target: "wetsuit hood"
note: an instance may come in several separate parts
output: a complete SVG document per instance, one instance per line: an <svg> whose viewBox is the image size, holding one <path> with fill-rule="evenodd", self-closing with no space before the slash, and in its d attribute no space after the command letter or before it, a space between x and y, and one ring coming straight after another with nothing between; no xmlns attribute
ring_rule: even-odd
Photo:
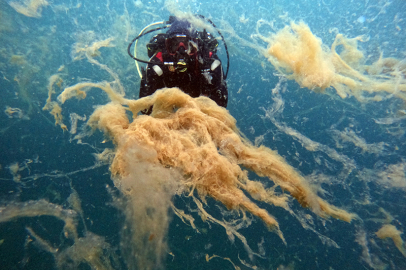
<svg viewBox="0 0 406 270"><path fill-rule="evenodd" d="M183 20L175 18L176 19L172 22L170 27L168 31L167 32L167 36L170 37L171 37L178 34L188 35L187 36L191 37L194 35L190 32L191 26L191 25L187 20Z"/></svg>

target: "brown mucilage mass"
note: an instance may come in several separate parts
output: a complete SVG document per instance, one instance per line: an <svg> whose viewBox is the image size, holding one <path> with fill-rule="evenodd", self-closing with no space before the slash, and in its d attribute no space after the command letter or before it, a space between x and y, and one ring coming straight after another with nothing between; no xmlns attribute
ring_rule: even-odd
<svg viewBox="0 0 406 270"><path fill-rule="evenodd" d="M184 222L191 225L197 231L193 216L180 209L176 208L172 201L175 195L191 197L202 220L220 225L224 228L231 241L236 237L242 242L250 258L255 254L250 248L246 238L237 230L250 224L247 212L259 218L286 243L282 232L276 219L267 211L257 205L258 200L282 208L294 215L288 204L291 195L303 206L324 218L332 217L349 222L357 216L331 205L319 197L303 177L278 154L264 146L256 147L243 137L236 125L236 121L227 110L206 97L193 98L176 88L161 89L151 96L135 100L126 99L120 92L115 83L102 82L98 83L81 83L67 88L57 97L60 104L75 96L83 98L90 89L99 88L107 93L111 102L96 109L86 123L95 130L98 129L109 135L115 144L114 157L110 169L115 186L121 191L125 198L123 208L126 218L122 233L122 246L127 247L124 255L128 264L137 265L138 269L154 269L161 266L168 249L166 241L170 220L169 208ZM204 207L209 196L222 203L228 209L242 214L234 221L215 219ZM242 168L250 169L259 176L269 178L269 184L248 179L248 171ZM141 115L141 111L149 108L153 106L152 115ZM132 113L132 122L128 116L128 110Z"/></svg>
<svg viewBox="0 0 406 270"><path fill-rule="evenodd" d="M243 190L247 191L254 199L288 208L285 196L274 195L274 187L268 190L259 182L249 180L246 172L240 166L250 169L260 176L265 176L297 199L303 207L307 207L324 218L330 216L349 222L356 216L333 206L324 201L315 194L302 176L274 151L263 146L255 147L240 135L235 119L223 108L218 106L208 98L202 97L194 99L175 88L160 90L152 96L134 101L123 100L135 116L131 123L126 114L126 109L116 101L98 108L89 119L89 124L106 132L112 137L116 146L116 154L111 167L111 172L114 177L121 179L126 177L130 174L133 160L129 160L129 151L133 151L134 147L146 149L152 153L146 157L144 161L180 171L182 177L179 181L184 194L192 195L195 189L201 200L205 201L205 197L209 196L222 203L230 210L236 209L246 211L262 219L268 227L276 232L283 238L276 219L265 210L261 208L244 194ZM138 112L152 105L154 106L151 116L141 115L137 116Z"/></svg>
<svg viewBox="0 0 406 270"><path fill-rule="evenodd" d="M358 41L362 41L362 36L350 39L341 34L337 35L330 49L323 45L321 39L316 37L305 23L301 22L297 24L293 23L268 38L261 36L269 45L264 54L277 70L289 79L293 79L301 86L317 91L322 91L329 87L333 87L341 98L353 96L360 101L380 101L387 97L394 96L406 100L406 63L393 58L385 58L381 57L371 65L366 65L364 54L357 47Z"/></svg>

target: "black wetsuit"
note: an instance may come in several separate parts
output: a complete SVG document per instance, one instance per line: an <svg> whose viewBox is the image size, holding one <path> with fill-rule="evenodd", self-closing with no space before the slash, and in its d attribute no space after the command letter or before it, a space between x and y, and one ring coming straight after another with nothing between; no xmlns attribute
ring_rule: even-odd
<svg viewBox="0 0 406 270"><path fill-rule="evenodd" d="M140 98L153 94L157 90L166 87L178 87L184 92L193 97L206 96L215 101L220 106L226 107L228 99L227 85L223 77L223 71L221 62L214 52L206 52L204 58L201 51L189 57L186 71L182 72L176 70L176 62L173 57L165 52L165 48L162 48L151 57L150 62L143 74L140 87ZM150 114L151 109L144 113ZM154 63L162 63L160 64L152 64Z"/></svg>

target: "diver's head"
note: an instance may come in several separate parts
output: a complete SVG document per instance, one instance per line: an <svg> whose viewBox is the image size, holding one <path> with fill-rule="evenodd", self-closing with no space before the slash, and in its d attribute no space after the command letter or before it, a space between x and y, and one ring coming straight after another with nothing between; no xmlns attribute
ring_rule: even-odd
<svg viewBox="0 0 406 270"><path fill-rule="evenodd" d="M168 36L165 41L165 43L166 49L169 54L173 56L178 54L186 56L189 55L195 55L197 52L198 43L197 39L195 39L188 35L182 34L175 34Z"/></svg>
<svg viewBox="0 0 406 270"><path fill-rule="evenodd" d="M192 29L191 24L187 21L174 18L168 31L167 32L167 37L165 41L166 50L170 55L180 57L189 58L186 56L195 55L197 52L198 44L197 36L197 32Z"/></svg>

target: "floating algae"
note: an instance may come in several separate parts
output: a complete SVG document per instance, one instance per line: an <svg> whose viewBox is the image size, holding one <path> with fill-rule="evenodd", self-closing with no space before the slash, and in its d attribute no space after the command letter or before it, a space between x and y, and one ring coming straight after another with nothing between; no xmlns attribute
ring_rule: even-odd
<svg viewBox="0 0 406 270"><path fill-rule="evenodd" d="M260 218L268 228L278 234L281 239L285 241L276 219L245 195L244 191L248 192L254 199L290 210L287 204L287 195L275 195L272 188L267 190L262 183L249 180L247 174L240 166L250 169L259 175L267 177L283 190L287 191L304 207L309 208L321 217L332 217L349 222L356 216L329 204L317 196L300 174L275 152L263 146L255 147L240 135L235 120L226 109L220 107L206 97L193 98L176 88L159 90L154 95L137 100L129 100L114 92L108 83L96 84L83 83L65 89L57 99L61 101L74 97L74 93L81 95L80 87L97 87L107 92L113 102L97 108L88 121L88 125L94 129L99 129L110 135L116 146L116 152L110 170L116 186L128 198L127 221L129 225L133 222L132 237L125 237L126 240L136 244L133 251L128 256L130 261L135 260L140 269L151 269L153 264L160 265L166 244L164 240L168 225L168 210L171 205L171 196L184 194L193 197L201 215L211 222L217 223L236 236L246 245L246 249L251 252L244 238L230 225L217 220L204 210L201 202L206 203L206 197L211 197L225 205L230 210L237 210L250 213ZM151 116L138 115L139 112L153 105ZM129 121L126 110L133 112L133 122ZM152 244L147 240L154 235Z"/></svg>
<svg viewBox="0 0 406 270"><path fill-rule="evenodd" d="M345 98L352 95L361 101L380 101L385 98L384 93L390 93L389 97L394 96L406 100L406 81L405 76L406 70L404 62L391 58L381 58L370 66L363 66L362 62L364 59L362 52L357 49L357 41L361 40L361 37L350 39L341 34L337 35L330 49L323 45L321 39L316 37L305 23L301 22L297 24L292 22L290 26L287 26L269 38L260 37L269 43L268 48L263 53L279 72L286 75L287 78L295 80L301 87L305 87L317 91L322 91L329 87L333 87L341 98ZM341 54L336 53L339 46L343 47ZM363 95L365 92L371 94L377 94L371 97ZM370 72L367 75L365 71Z"/></svg>
<svg viewBox="0 0 406 270"><path fill-rule="evenodd" d="M6 106L6 110L5 108L4 113L10 118L16 118L26 120L30 120L30 118L26 115L24 113L20 108L12 108L8 106Z"/></svg>
<svg viewBox="0 0 406 270"><path fill-rule="evenodd" d="M63 130L67 130L67 128L65 124L64 125L63 120L62 113L61 115L62 110L58 103L52 100L51 98L53 93L55 93L54 88L54 84L55 84L60 87L63 81L58 74L54 74L49 78L48 89L48 97L46 101L46 104L44 105L43 110L47 110L51 113L50 114L54 116L55 121L55 125L59 125Z"/></svg>
<svg viewBox="0 0 406 270"><path fill-rule="evenodd" d="M93 269L116 269L118 259L109 244L105 242L104 238L85 230L85 236L80 237L77 230L78 224L78 215L83 216L80 205L74 209L66 209L59 205L51 203L43 199L35 201L28 201L21 203L14 202L4 206L0 206L0 223L7 222L20 218L46 216L54 217L64 222L64 237L74 242L72 245L64 248L55 248L53 245L36 234L32 228L26 227L28 233L32 239L28 239L26 245L31 242L39 248L53 255L55 261L58 269L77 269L80 264L87 264ZM77 198L74 204L81 204Z"/></svg>
<svg viewBox="0 0 406 270"><path fill-rule="evenodd" d="M391 238L393 241L395 245L402 254L406 257L406 251L403 240L402 239L400 235L402 234L394 225L388 224L384 224L376 233L377 237L381 239Z"/></svg>
<svg viewBox="0 0 406 270"><path fill-rule="evenodd" d="M14 8L17 12L29 17L40 18L41 16L42 8L43 6L47 6L49 3L45 0L18 0L16 1L11 1L10 0L9 5Z"/></svg>

